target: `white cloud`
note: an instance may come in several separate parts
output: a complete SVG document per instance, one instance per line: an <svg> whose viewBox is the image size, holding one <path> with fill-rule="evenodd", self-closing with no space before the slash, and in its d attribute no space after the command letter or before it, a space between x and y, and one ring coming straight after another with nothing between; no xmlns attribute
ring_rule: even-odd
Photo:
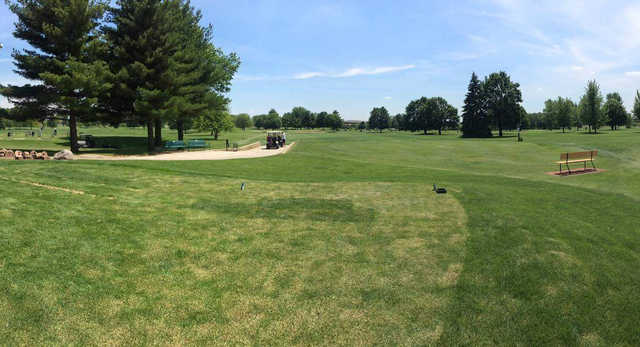
<svg viewBox="0 0 640 347"><path fill-rule="evenodd" d="M416 68L416 65L405 65L403 66L386 66L370 68L362 67L352 68L340 73L314 72L306 72L295 74L291 79L301 80L315 78L319 77L338 78L343 78L359 76L364 75L375 75L407 70Z"/></svg>
<svg viewBox="0 0 640 347"><path fill-rule="evenodd" d="M640 77L640 71L627 71L629 72L625 72L625 75L629 77Z"/></svg>
<svg viewBox="0 0 640 347"><path fill-rule="evenodd" d="M392 97L390 96L385 96L384 99L387 100L392 100Z"/></svg>
<svg viewBox="0 0 640 347"><path fill-rule="evenodd" d="M294 75L293 79L307 79L317 77L321 77L326 76L326 74L321 72L309 72L305 73L301 73Z"/></svg>
<svg viewBox="0 0 640 347"><path fill-rule="evenodd" d="M372 68L353 68L346 71L342 73L331 76L334 77L352 77L362 75L375 75L406 70L413 69L417 66L413 65L405 65L403 66L387 66Z"/></svg>

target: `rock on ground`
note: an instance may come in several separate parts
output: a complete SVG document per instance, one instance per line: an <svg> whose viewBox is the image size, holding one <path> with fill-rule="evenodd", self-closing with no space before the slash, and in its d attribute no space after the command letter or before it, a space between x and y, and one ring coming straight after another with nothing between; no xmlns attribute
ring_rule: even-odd
<svg viewBox="0 0 640 347"><path fill-rule="evenodd" d="M55 154L54 157L55 160L74 160L74 156L72 152L68 150L64 150Z"/></svg>

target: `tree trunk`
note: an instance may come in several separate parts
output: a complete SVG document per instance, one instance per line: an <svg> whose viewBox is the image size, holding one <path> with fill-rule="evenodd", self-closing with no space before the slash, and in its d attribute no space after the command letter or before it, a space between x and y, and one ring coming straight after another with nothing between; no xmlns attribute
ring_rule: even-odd
<svg viewBox="0 0 640 347"><path fill-rule="evenodd" d="M156 119L155 122L155 146L158 147L162 146L162 123L160 119Z"/></svg>
<svg viewBox="0 0 640 347"><path fill-rule="evenodd" d="M441 135L442 135L442 132L440 127L438 130L438 134Z"/></svg>
<svg viewBox="0 0 640 347"><path fill-rule="evenodd" d="M70 143L70 147L71 151L75 154L79 153L78 139L77 128L77 119L75 115L71 114L69 118L69 126L70 130L69 133Z"/></svg>
<svg viewBox="0 0 640 347"><path fill-rule="evenodd" d="M503 137L502 120L500 117L498 121L499 133L499 137Z"/></svg>
<svg viewBox="0 0 640 347"><path fill-rule="evenodd" d="M183 141L184 139L184 124L183 120L178 120L177 123L178 139L179 141Z"/></svg>
<svg viewBox="0 0 640 347"><path fill-rule="evenodd" d="M153 123L152 121L148 121L147 124L147 140L148 150L149 152L153 152L154 148L154 136Z"/></svg>
<svg viewBox="0 0 640 347"><path fill-rule="evenodd" d="M427 129L423 129L424 135L427 135Z"/></svg>
<svg viewBox="0 0 640 347"><path fill-rule="evenodd" d="M214 140L216 141L218 140L219 132L220 131L214 131Z"/></svg>

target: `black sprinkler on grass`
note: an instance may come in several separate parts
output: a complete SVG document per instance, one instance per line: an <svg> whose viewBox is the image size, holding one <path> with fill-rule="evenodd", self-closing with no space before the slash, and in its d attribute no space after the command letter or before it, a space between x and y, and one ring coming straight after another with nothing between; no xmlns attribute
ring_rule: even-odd
<svg viewBox="0 0 640 347"><path fill-rule="evenodd" d="M437 188L436 184L433 184L433 191L437 193L438 194L446 194L447 192L448 191L444 188Z"/></svg>

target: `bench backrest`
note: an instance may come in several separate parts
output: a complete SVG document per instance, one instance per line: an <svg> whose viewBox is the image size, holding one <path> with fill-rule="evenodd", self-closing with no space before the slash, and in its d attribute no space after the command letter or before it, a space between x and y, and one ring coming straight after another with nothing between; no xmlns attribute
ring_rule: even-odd
<svg viewBox="0 0 640 347"><path fill-rule="evenodd" d="M203 140L191 140L190 142L189 140L189 145L206 145L206 142Z"/></svg>
<svg viewBox="0 0 640 347"><path fill-rule="evenodd" d="M183 141L168 141L170 142L166 142L165 146L169 147L170 146L183 146L185 145Z"/></svg>
<svg viewBox="0 0 640 347"><path fill-rule="evenodd" d="M596 157L598 153L598 151L587 151L585 152L578 152L566 153L562 153L561 156L560 160L563 161L579 160L586 159L592 159Z"/></svg>

